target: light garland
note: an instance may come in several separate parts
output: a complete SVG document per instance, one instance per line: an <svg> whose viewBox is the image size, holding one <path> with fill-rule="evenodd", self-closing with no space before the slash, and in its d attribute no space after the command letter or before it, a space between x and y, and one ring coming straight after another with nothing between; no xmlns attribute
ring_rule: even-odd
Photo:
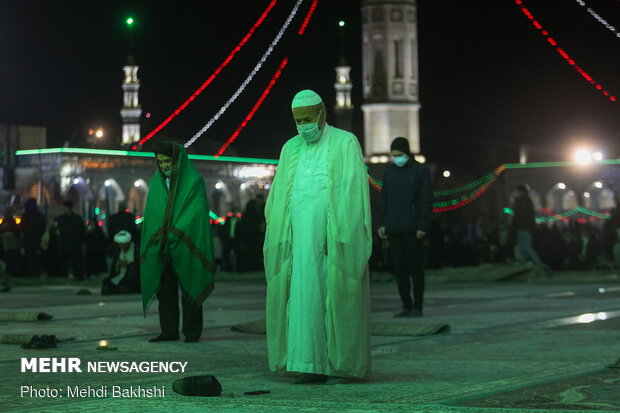
<svg viewBox="0 0 620 413"><path fill-rule="evenodd" d="M575 60L570 57L563 49L559 47L557 42L550 36L548 31L543 29L542 25L537 21L533 15L523 4L522 0L514 0L524 14L538 30L541 30L541 34L546 37L548 43L553 46L558 53L583 77L591 84L594 85L597 90L602 91L603 95L613 102L617 100L615 96L611 95L609 91L605 90L602 85L597 83L586 71L576 64Z"/></svg>
<svg viewBox="0 0 620 413"><path fill-rule="evenodd" d="M506 168L504 165L501 165L493 171L481 178L469 184L459 187L451 189L439 191L435 191L432 193L436 196L443 196L463 192L470 189L475 188L484 184L490 183L490 182L495 180Z"/></svg>
<svg viewBox="0 0 620 413"><path fill-rule="evenodd" d="M493 172L478 180L464 186L444 191L440 191L446 194L451 194L457 192L462 192L464 188L468 189L475 188L469 193L456 198L447 201L433 202L433 212L437 213L446 212L463 207L477 199L484 194L506 168L504 165L500 165ZM371 185L380 192L382 188L382 182L378 180L370 175L368 175L368 179ZM476 188L473 184L479 185Z"/></svg>
<svg viewBox="0 0 620 413"><path fill-rule="evenodd" d="M216 158L220 156L225 152L229 145L233 143L240 133L247 125L268 95L280 76L283 70L286 66L288 62L288 58L284 58L271 80L266 88L261 95L259 99L252 108L243 121L231 136L217 152L215 156Z"/></svg>
<svg viewBox="0 0 620 413"><path fill-rule="evenodd" d="M318 0L313 0L313 2L299 30L298 31L298 35L303 35L311 17L312 17L318 3Z"/></svg>
<svg viewBox="0 0 620 413"><path fill-rule="evenodd" d="M175 118L179 114L211 83L230 62L252 36L257 28L259 27L275 5L278 0L272 0L249 31L242 39L238 45L231 51L227 57L217 68L211 75L189 98L161 123L157 127L138 142L138 145L133 145L131 150L136 150L139 144L141 146L156 134Z"/></svg>
<svg viewBox="0 0 620 413"><path fill-rule="evenodd" d="M487 191L491 184L495 182L495 178L493 180L485 184L479 188L473 191L468 195L463 195L460 200L456 199L452 199L451 201L447 201L435 203L433 203L433 212L438 213L451 211L465 206L477 199L481 196Z"/></svg>
<svg viewBox="0 0 620 413"><path fill-rule="evenodd" d="M190 139L184 144L186 148L193 144L196 140L210 128L214 122L218 120L228 108L237 98L243 91L247 85L251 82L253 78L273 51L275 47L279 42L282 36L290 24L304 0L298 0L286 20L284 24L259 61L242 84L233 95L207 123Z"/></svg>
<svg viewBox="0 0 620 413"><path fill-rule="evenodd" d="M561 213L554 213L551 210L544 208L540 210L546 213L550 213L550 215L546 217L536 217L535 219L537 223L543 223L561 221L568 222L570 217L578 213L582 213L590 216L590 220L592 221L595 219L611 219L611 215L590 210L581 206L576 207L568 210ZM514 211L510 208L504 208L504 213L511 215L514 215ZM583 219L583 222L587 222L581 217L578 221Z"/></svg>
<svg viewBox="0 0 620 413"><path fill-rule="evenodd" d="M466 191L474 188L479 189L480 187L489 185L506 169L507 169L505 165L501 165L486 175L479 179L468 184L459 187L446 190L437 191L433 191L433 195L441 197L442 196L449 195ZM378 180L370 175L368 175L370 183L378 190L380 191L382 186L382 181Z"/></svg>
<svg viewBox="0 0 620 413"><path fill-rule="evenodd" d="M610 24L591 8L589 7L588 6L587 10L593 17L611 31L617 35L615 36L620 38L620 34L616 29L615 27ZM576 0L580 5L585 7L586 6L585 1L581 0Z"/></svg>
<svg viewBox="0 0 620 413"><path fill-rule="evenodd" d="M210 224L215 224L224 225L227 220L229 217L233 217L233 212L229 212L227 216L219 216L212 211L209 212L210 218ZM242 218L243 215L240 213L235 214L238 218Z"/></svg>

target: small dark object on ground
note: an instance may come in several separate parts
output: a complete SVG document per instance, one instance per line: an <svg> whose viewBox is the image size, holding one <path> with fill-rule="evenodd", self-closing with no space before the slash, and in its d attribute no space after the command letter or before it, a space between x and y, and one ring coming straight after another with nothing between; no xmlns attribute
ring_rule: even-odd
<svg viewBox="0 0 620 413"><path fill-rule="evenodd" d="M606 366L607 368L612 369L620 369L620 358L613 363Z"/></svg>
<svg viewBox="0 0 620 413"><path fill-rule="evenodd" d="M28 349L42 349L55 348L57 343L57 339L56 339L55 335L44 335L40 336L36 335L35 334L29 342L21 345L21 348Z"/></svg>
<svg viewBox="0 0 620 413"><path fill-rule="evenodd" d="M258 391L253 391L245 392L244 395L258 395L267 394L271 393L271 391L263 390L256 390Z"/></svg>
<svg viewBox="0 0 620 413"><path fill-rule="evenodd" d="M212 375L204 375L202 376L192 376L177 380L173 382L173 390L178 393L188 396L217 397L221 395L222 391L221 383Z"/></svg>

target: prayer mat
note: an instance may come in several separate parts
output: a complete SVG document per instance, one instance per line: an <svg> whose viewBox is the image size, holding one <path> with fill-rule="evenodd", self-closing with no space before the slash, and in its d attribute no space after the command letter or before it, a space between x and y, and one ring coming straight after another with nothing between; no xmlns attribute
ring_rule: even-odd
<svg viewBox="0 0 620 413"><path fill-rule="evenodd" d="M0 321L11 322L30 322L46 320L50 320L54 317L52 315L42 312L8 312L0 311Z"/></svg>
<svg viewBox="0 0 620 413"><path fill-rule="evenodd" d="M390 336L423 336L436 334L450 331L450 326L447 324L403 323L373 323L371 325L371 335Z"/></svg>
<svg viewBox="0 0 620 413"><path fill-rule="evenodd" d="M549 412L564 411L582 411L591 410L620 412L620 398L618 398L618 387L620 383L620 371L612 368L576 377L557 380L516 390L490 395L456 404L462 407L473 407L499 409L517 409L522 412L528 409L544 409Z"/></svg>
<svg viewBox="0 0 620 413"><path fill-rule="evenodd" d="M488 263L473 267L460 267L446 268L437 271L433 278L444 280L446 282L481 282L504 281L519 279L546 279L546 274L540 269L531 265L507 264L494 264Z"/></svg>
<svg viewBox="0 0 620 413"><path fill-rule="evenodd" d="M19 345L27 343L31 340L34 335L32 334L0 334L0 344L12 344ZM63 337L59 338L57 337L56 341L59 342L70 341L75 340L75 337Z"/></svg>
<svg viewBox="0 0 620 413"><path fill-rule="evenodd" d="M404 323L371 323L371 335L394 336L422 336L436 334L449 331L450 327L446 324ZM265 319L236 325L232 327L232 330L251 334L266 334Z"/></svg>

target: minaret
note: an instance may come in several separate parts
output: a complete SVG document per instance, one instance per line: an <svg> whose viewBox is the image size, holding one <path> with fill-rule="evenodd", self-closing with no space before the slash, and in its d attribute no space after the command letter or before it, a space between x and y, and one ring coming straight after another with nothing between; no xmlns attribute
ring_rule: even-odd
<svg viewBox="0 0 620 413"><path fill-rule="evenodd" d="M122 138L121 145L127 146L132 144L140 139L140 118L142 111L140 106L138 93L140 85L139 80L137 75L138 67L134 62L133 56L129 55L127 66L123 67L125 75L124 81L122 86L124 97L124 103L120 113L123 121Z"/></svg>
<svg viewBox="0 0 620 413"><path fill-rule="evenodd" d="M391 141L398 136L409 138L411 151L418 154L420 150L419 125L418 65L416 4L415 0L363 0L362 10L363 28L363 78L364 104L362 108L364 113L365 139L365 152L367 156L388 153Z"/></svg>
<svg viewBox="0 0 620 413"><path fill-rule="evenodd" d="M352 86L350 74L351 67L347 65L344 55L344 21L339 22L340 30L340 60L339 65L335 67L336 73L336 81L334 85L336 94L336 100L334 109L335 121L335 126L342 129L352 132L353 124L353 107L351 99L351 94Z"/></svg>

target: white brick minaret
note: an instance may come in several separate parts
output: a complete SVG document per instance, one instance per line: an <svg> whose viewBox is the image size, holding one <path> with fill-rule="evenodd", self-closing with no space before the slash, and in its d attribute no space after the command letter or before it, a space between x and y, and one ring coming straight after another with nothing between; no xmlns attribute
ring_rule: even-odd
<svg viewBox="0 0 620 413"><path fill-rule="evenodd" d="M364 114L365 138L365 152L367 156L388 153L391 141L395 138L401 136L409 139L411 152L420 153L419 121L418 68L416 0L363 0L362 10L363 28L363 86L364 102L362 109Z"/></svg>
<svg viewBox="0 0 620 413"><path fill-rule="evenodd" d="M342 59L339 66L336 66L336 81L334 85L336 94L336 100L334 109L335 121L335 126L348 131L352 131L353 125L353 105L351 99L351 93L352 85L350 75L351 67L346 65L346 62Z"/></svg>
<svg viewBox="0 0 620 413"><path fill-rule="evenodd" d="M139 66L135 65L133 57L129 56L127 65L123 67L125 75L124 81L122 86L124 98L123 106L120 113L123 121L122 138L121 144L124 146L130 145L136 142L140 139L140 118L142 111L139 102L139 98L138 94L140 85L137 74Z"/></svg>

